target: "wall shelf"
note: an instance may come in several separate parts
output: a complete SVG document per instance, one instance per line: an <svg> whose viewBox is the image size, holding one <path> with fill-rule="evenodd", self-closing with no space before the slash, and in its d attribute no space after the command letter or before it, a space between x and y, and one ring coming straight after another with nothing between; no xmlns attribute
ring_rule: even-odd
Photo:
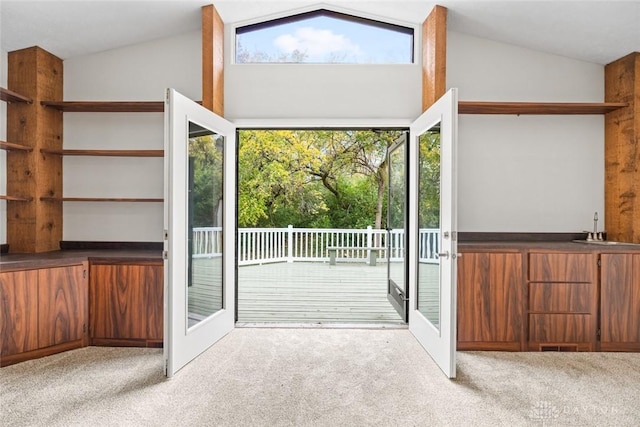
<svg viewBox="0 0 640 427"><path fill-rule="evenodd" d="M66 156L96 156L119 157L164 157L164 150L101 150L79 149L64 149L60 150L52 149L41 149L40 152L44 154L48 154Z"/></svg>
<svg viewBox="0 0 640 427"><path fill-rule="evenodd" d="M9 151L23 151L28 152L33 151L33 148L25 146L20 144L12 143L4 141L0 141L0 149L3 149Z"/></svg>
<svg viewBox="0 0 640 427"><path fill-rule="evenodd" d="M65 202L144 202L159 203L164 202L164 198L105 198L95 197L91 198L87 197L40 197L40 201Z"/></svg>
<svg viewBox="0 0 640 427"><path fill-rule="evenodd" d="M459 101L458 106L458 114L499 114L532 115L582 115L605 114L627 106L629 105L625 103L557 103L535 102L487 102L465 101Z"/></svg>
<svg viewBox="0 0 640 427"><path fill-rule="evenodd" d="M41 101L41 105L64 112L164 112L164 102L160 101L139 101L135 102L121 101L116 102L104 101L54 101Z"/></svg>
<svg viewBox="0 0 640 427"><path fill-rule="evenodd" d="M0 100L5 101L10 103L13 102L25 103L29 103L29 104L33 102L31 98L22 95L16 92L14 92L5 88L0 87Z"/></svg>
<svg viewBox="0 0 640 427"><path fill-rule="evenodd" d="M23 202L29 202L33 200L33 198L29 197L28 198L22 197L13 196L5 195L0 195L0 200L14 201Z"/></svg>

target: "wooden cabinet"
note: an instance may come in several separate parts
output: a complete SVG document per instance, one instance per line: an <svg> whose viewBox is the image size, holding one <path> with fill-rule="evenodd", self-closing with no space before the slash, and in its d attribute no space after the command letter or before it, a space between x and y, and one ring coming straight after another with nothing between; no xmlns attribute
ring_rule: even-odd
<svg viewBox="0 0 640 427"><path fill-rule="evenodd" d="M0 328L2 341L1 352L2 358L1 365L5 366L25 360L44 356L87 345L87 295L86 264L7 272L0 273Z"/></svg>
<svg viewBox="0 0 640 427"><path fill-rule="evenodd" d="M74 266L38 270L38 286L39 290L38 307L38 341L41 348L77 340L85 340L86 346L88 311L87 302L88 294L86 282L87 272L85 266Z"/></svg>
<svg viewBox="0 0 640 427"><path fill-rule="evenodd" d="M38 349L38 271L34 270L25 271L5 272L0 273L0 336L1 340L0 355L3 360L8 356Z"/></svg>
<svg viewBox="0 0 640 427"><path fill-rule="evenodd" d="M593 351L596 347L598 311L597 264L597 256L592 253L534 253L529 253L528 290L528 349L535 351L550 351L569 350Z"/></svg>
<svg viewBox="0 0 640 427"><path fill-rule="evenodd" d="M523 294L522 255L518 253L495 253L467 252L458 261L457 341L458 350L521 350L523 345Z"/></svg>
<svg viewBox="0 0 640 427"><path fill-rule="evenodd" d="M91 344L96 345L151 346L161 346L163 337L163 265L161 260L135 263L91 263L90 276L90 316Z"/></svg>
<svg viewBox="0 0 640 427"><path fill-rule="evenodd" d="M633 254L618 253L614 254L601 254L600 258L601 264L601 285L600 320L601 336L600 348L604 351L640 351L640 254Z"/></svg>

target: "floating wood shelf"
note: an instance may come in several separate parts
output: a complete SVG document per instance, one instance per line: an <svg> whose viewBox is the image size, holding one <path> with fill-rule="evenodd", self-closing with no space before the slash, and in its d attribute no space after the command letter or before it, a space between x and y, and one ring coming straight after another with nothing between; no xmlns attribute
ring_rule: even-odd
<svg viewBox="0 0 640 427"><path fill-rule="evenodd" d="M24 151L28 152L33 151L33 148L24 146L24 145L13 143L8 142L4 141L0 141L0 149L4 149L8 151Z"/></svg>
<svg viewBox="0 0 640 427"><path fill-rule="evenodd" d="M29 197L28 198L22 197L13 196L5 195L0 195L0 200L15 201L24 202L28 202L33 200L33 198Z"/></svg>
<svg viewBox="0 0 640 427"><path fill-rule="evenodd" d="M160 101L120 102L116 102L102 101L98 102L88 101L41 101L41 105L46 106L64 112L164 112L164 102Z"/></svg>
<svg viewBox="0 0 640 427"><path fill-rule="evenodd" d="M459 101L458 106L458 114L499 114L532 115L582 115L605 114L627 106L629 104L623 103L557 103L535 102L487 102L465 101Z"/></svg>
<svg viewBox="0 0 640 427"><path fill-rule="evenodd" d="M0 87L0 100L8 102L31 103L33 102L31 98L24 96L10 90Z"/></svg>
<svg viewBox="0 0 640 427"><path fill-rule="evenodd" d="M40 201L67 202L164 202L164 198L101 198L69 197L40 197Z"/></svg>
<svg viewBox="0 0 640 427"><path fill-rule="evenodd" d="M41 153L65 156L97 156L120 157L164 157L164 150L100 150L78 149L64 149L60 150L52 149L40 149Z"/></svg>

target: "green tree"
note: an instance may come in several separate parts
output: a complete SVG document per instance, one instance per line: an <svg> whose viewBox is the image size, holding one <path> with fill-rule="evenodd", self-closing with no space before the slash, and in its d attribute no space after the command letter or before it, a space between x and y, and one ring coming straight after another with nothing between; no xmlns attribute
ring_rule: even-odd
<svg viewBox="0 0 640 427"><path fill-rule="evenodd" d="M349 130L345 131L325 130L250 130L240 132L239 169L239 226L275 227L290 224L301 227L362 227L371 225L381 229L386 207L387 170L386 165L387 148L401 133L396 131Z"/></svg>
<svg viewBox="0 0 640 427"><path fill-rule="evenodd" d="M419 194L418 206L419 228L438 228L440 224L440 133L430 131L421 135L419 139L419 186L418 190Z"/></svg>
<svg viewBox="0 0 640 427"><path fill-rule="evenodd" d="M218 220L223 194L222 182L223 170L223 137L215 134L189 138L189 149L190 167L193 178L193 209L193 227L219 226Z"/></svg>

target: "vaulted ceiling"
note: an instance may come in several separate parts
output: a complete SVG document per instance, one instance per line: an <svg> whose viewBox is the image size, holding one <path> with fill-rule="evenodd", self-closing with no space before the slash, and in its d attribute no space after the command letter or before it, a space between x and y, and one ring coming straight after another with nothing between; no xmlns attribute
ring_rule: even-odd
<svg viewBox="0 0 640 427"><path fill-rule="evenodd" d="M312 7L336 7L364 14L368 17L388 19L402 23L421 23L436 3L449 9L449 29L456 31L595 63L606 64L634 51L640 51L640 1L458 1L454 0L430 1L401 0L395 1L361 0L319 2L303 0L276 1L268 0L237 0L127 1L107 0L85 1L59 1L1 0L0 5L0 47L7 51L38 45L65 59L196 30L200 28L200 7L213 2L226 24L242 23L268 17L280 16L289 11Z"/></svg>

